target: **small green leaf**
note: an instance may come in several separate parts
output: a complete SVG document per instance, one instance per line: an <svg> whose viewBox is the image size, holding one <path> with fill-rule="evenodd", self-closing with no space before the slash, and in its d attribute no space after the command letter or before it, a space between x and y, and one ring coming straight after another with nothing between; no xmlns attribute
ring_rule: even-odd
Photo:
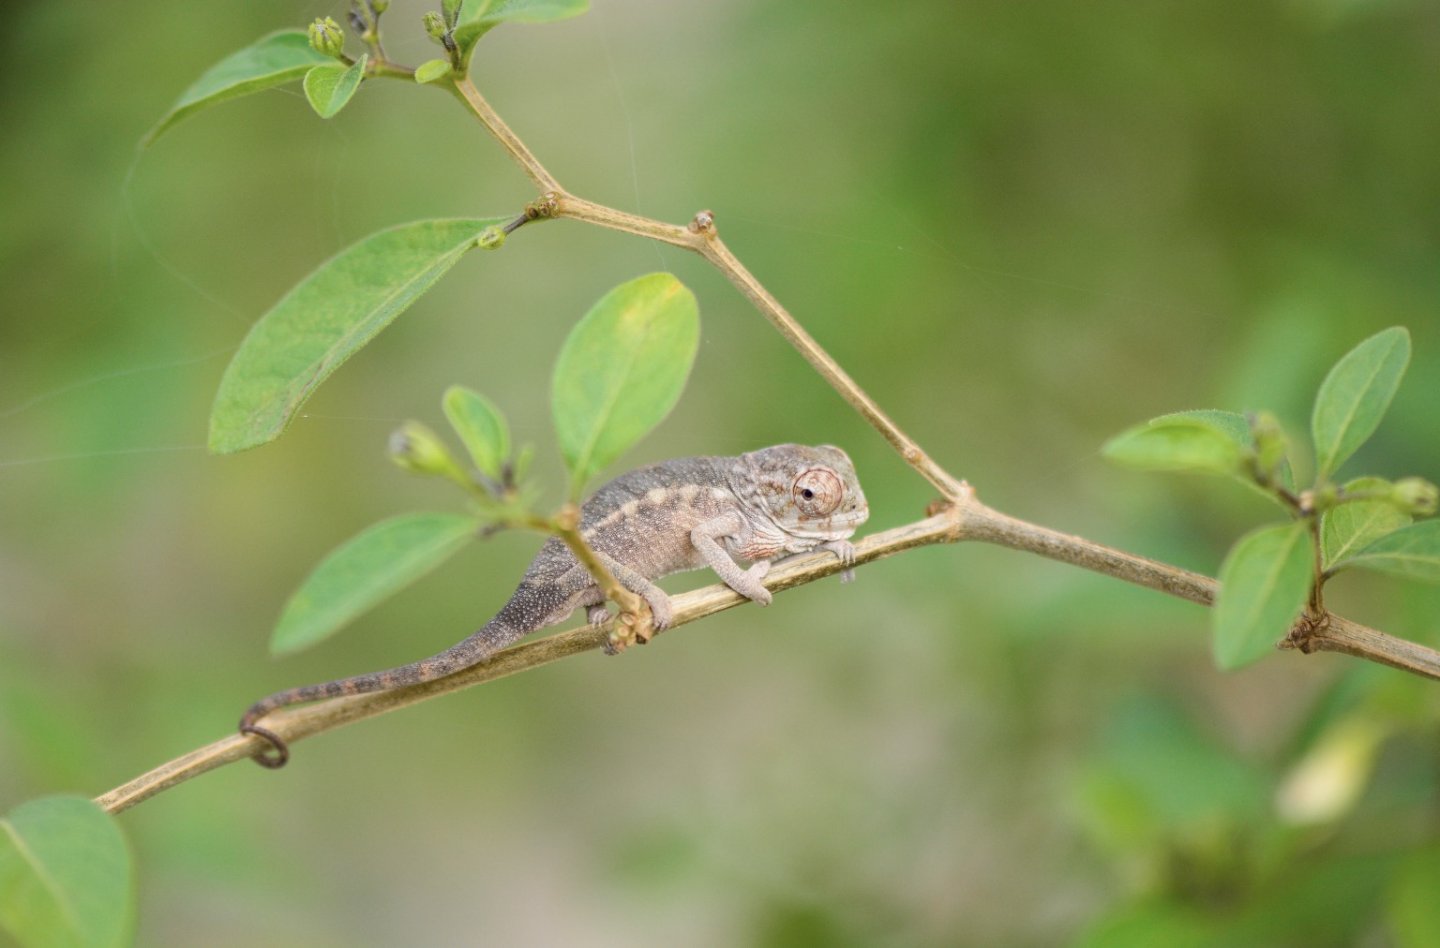
<svg viewBox="0 0 1440 948"><path fill-rule="evenodd" d="M1276 641L1287 634L1307 599L1312 581L1312 550L1304 521L1258 529L1241 538L1231 549L1220 569L1220 587L1212 614L1214 658L1221 669L1235 669L1259 659L1272 650Z"/></svg>
<svg viewBox="0 0 1440 948"><path fill-rule="evenodd" d="M0 925L25 946L119 946L129 943L133 921L134 884L131 857L125 840L115 820L91 800L77 796L52 796L23 803L0 822Z"/></svg>
<svg viewBox="0 0 1440 948"><path fill-rule="evenodd" d="M1409 361L1410 343L1408 331L1403 327L1391 327L1365 340L1340 359L1327 375L1318 392L1312 418L1312 428L1317 457L1318 480L1324 480L1344 463L1374 432L1395 394Z"/></svg>
<svg viewBox="0 0 1440 948"><path fill-rule="evenodd" d="M466 0L453 36L461 52L463 66L467 69L476 43L490 30L504 22L539 23L556 21L580 15L589 10L589 0Z"/></svg>
<svg viewBox="0 0 1440 948"><path fill-rule="evenodd" d="M552 407L561 449L571 474L571 494L577 497L594 474L620 456L662 420L677 402L697 351L699 334L698 307L694 295L670 273L655 273L624 283L603 296L571 331L558 358L552 386Z"/></svg>
<svg viewBox="0 0 1440 948"><path fill-rule="evenodd" d="M1440 583L1440 520L1427 520L1391 532L1370 544L1349 559L1346 565L1362 567L1428 583Z"/></svg>
<svg viewBox="0 0 1440 948"><path fill-rule="evenodd" d="M452 70L452 63L447 59L436 58L428 61L415 68L414 78L417 83L426 84L432 83L448 76Z"/></svg>
<svg viewBox="0 0 1440 948"><path fill-rule="evenodd" d="M348 102L360 85L368 59L367 53L349 67L336 63L331 63L315 66L306 73L303 84L305 94L314 111L323 119L331 118Z"/></svg>
<svg viewBox="0 0 1440 948"><path fill-rule="evenodd" d="M503 479L503 470L511 452L509 432L504 417L494 405L477 392L458 385L450 387L445 393L442 402L446 416L466 447L479 471L497 483Z"/></svg>
<svg viewBox="0 0 1440 948"><path fill-rule="evenodd" d="M1249 423L1245 415L1235 412L1211 409L1196 409L1169 413L1150 420L1151 426L1174 422L1194 422L1206 425L1230 438L1239 449L1246 450L1252 446L1252 436Z"/></svg>
<svg viewBox="0 0 1440 948"><path fill-rule="evenodd" d="M189 87L144 138L141 145L148 146L167 130L197 111L224 101L299 79L316 65L333 63L332 59L312 49L307 34L299 30L288 30L271 34L214 65Z"/></svg>
<svg viewBox="0 0 1440 948"><path fill-rule="evenodd" d="M359 616L437 567L474 537L479 523L472 517L453 514L423 513L397 516L375 524L330 553L306 579L288 601L272 635L270 647L272 654L291 653L322 641Z"/></svg>
<svg viewBox="0 0 1440 948"><path fill-rule="evenodd" d="M473 220L428 220L399 226L372 235L340 252L299 283L254 325L224 372L211 414L208 446L213 453L231 453L260 445L278 437L307 398L334 371L443 276L497 219Z"/></svg>
<svg viewBox="0 0 1440 948"><path fill-rule="evenodd" d="M1346 564L1346 558L1358 552L1376 540L1411 523L1413 519L1387 499L1367 499L1342 503L1323 513L1321 533L1324 566L1328 570ZM1357 479L1345 485L1345 493L1375 491L1385 494L1392 488L1389 482L1380 478L1367 477Z"/></svg>
<svg viewBox="0 0 1440 948"><path fill-rule="evenodd" d="M1186 470L1232 475L1241 473L1245 441L1238 440L1239 434L1194 413L1180 413L1160 417L1132 428L1110 439L1102 448L1102 454L1111 461L1138 469L1165 471ZM1244 438L1248 440L1248 431L1241 429Z"/></svg>

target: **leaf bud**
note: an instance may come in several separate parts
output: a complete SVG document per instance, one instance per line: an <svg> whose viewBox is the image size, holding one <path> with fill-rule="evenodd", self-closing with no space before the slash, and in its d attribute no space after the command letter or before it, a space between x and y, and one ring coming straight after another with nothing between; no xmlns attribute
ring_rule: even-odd
<svg viewBox="0 0 1440 948"><path fill-rule="evenodd" d="M483 230L477 240L477 247L481 249L490 250L498 249L504 245L506 238L504 230L500 226L492 225Z"/></svg>
<svg viewBox="0 0 1440 948"><path fill-rule="evenodd" d="M1331 509L1338 505L1340 500L1340 492L1337 486L1327 481L1318 485L1312 490L1302 492L1300 496L1303 510L1308 512L1322 513Z"/></svg>
<svg viewBox="0 0 1440 948"><path fill-rule="evenodd" d="M1249 424L1255 447L1257 467L1268 477L1273 475L1285 460L1288 452L1288 446L1284 431L1275 415L1267 410L1249 416Z"/></svg>
<svg viewBox="0 0 1440 948"><path fill-rule="evenodd" d="M1440 488L1428 481L1417 477L1400 479L1393 485L1390 500L1399 509L1414 516L1430 516L1435 514L1440 506Z"/></svg>
<svg viewBox="0 0 1440 948"><path fill-rule="evenodd" d="M388 444L390 458L401 468L421 475L442 476L465 483L464 473L444 443L434 431L417 421L408 421L391 434Z"/></svg>
<svg viewBox="0 0 1440 948"><path fill-rule="evenodd" d="M422 18L425 31L429 37L437 42L441 42L448 28L442 16L434 11L427 11Z"/></svg>
<svg viewBox="0 0 1440 948"><path fill-rule="evenodd" d="M318 18L309 26L308 35L310 46L318 53L338 59L343 53L344 35L339 24L331 17Z"/></svg>

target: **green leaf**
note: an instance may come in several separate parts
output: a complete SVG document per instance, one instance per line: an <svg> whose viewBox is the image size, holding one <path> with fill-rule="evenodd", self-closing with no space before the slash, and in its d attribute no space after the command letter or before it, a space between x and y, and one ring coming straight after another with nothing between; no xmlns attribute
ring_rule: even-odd
<svg viewBox="0 0 1440 948"><path fill-rule="evenodd" d="M1199 409L1174 412L1159 416L1148 423L1152 426L1174 422L1193 422L1205 425L1227 436L1239 449L1246 450L1252 446L1253 441L1249 423L1245 415L1235 412L1211 409Z"/></svg>
<svg viewBox="0 0 1440 948"><path fill-rule="evenodd" d="M299 79L316 65L331 64L335 61L313 50L304 31L288 30L271 34L214 65L189 87L144 138L141 145L147 147L166 131L195 112L224 101Z"/></svg>
<svg viewBox="0 0 1440 948"><path fill-rule="evenodd" d="M414 78L417 83L426 84L432 83L449 75L452 70L452 63L447 59L432 59L415 68Z"/></svg>
<svg viewBox="0 0 1440 948"><path fill-rule="evenodd" d="M1121 433L1108 441L1102 448L1102 454L1113 462L1145 470L1186 470L1233 475L1240 474L1248 431L1242 428L1244 440L1239 440L1239 432L1198 415L1203 413L1179 413L1159 417ZM1228 413L1208 412L1203 414L1223 415Z"/></svg>
<svg viewBox="0 0 1440 948"><path fill-rule="evenodd" d="M1328 570L1345 564L1346 559L1380 538L1410 524L1412 517L1398 509L1388 500L1358 500L1341 504L1326 511L1322 517L1321 535L1324 567ZM1382 478L1367 477L1357 479L1345 485L1346 493L1373 490L1388 494L1391 484Z"/></svg>
<svg viewBox="0 0 1440 948"><path fill-rule="evenodd" d="M511 453L509 432L504 417L494 405L477 392L458 385L450 387L445 393L442 402L446 416L468 450L477 469L492 480L498 482L503 479L503 468Z"/></svg>
<svg viewBox="0 0 1440 948"><path fill-rule="evenodd" d="M1220 569L1220 587L1212 614L1214 658L1221 669L1235 669L1256 660L1273 650L1276 641L1287 634L1308 597L1312 579L1312 550L1304 521L1258 529L1241 538L1231 549Z"/></svg>
<svg viewBox="0 0 1440 948"><path fill-rule="evenodd" d="M552 385L552 407L560 446L571 475L571 493L578 498L586 481L628 449L663 419L677 402L697 351L699 334L698 308L694 295L670 273L655 273L619 285L601 298L572 330L558 358Z"/></svg>
<svg viewBox="0 0 1440 948"><path fill-rule="evenodd" d="M1325 480L1367 440L1376 428L1395 394L1410 358L1409 332L1403 327L1391 327L1365 340L1344 356L1331 370L1319 389L1313 411L1312 428L1317 458L1319 480Z"/></svg>
<svg viewBox="0 0 1440 948"><path fill-rule="evenodd" d="M286 604L271 638L270 648L273 655L293 652L319 643L359 616L437 567L474 537L479 523L472 517L454 514L422 513L393 517L372 526L329 554L310 574Z"/></svg>
<svg viewBox="0 0 1440 948"><path fill-rule="evenodd" d="M305 75L303 87L308 100L315 112L323 119L331 118L348 102L358 88L363 77L368 58L366 53L350 67L334 62L312 67Z"/></svg>
<svg viewBox="0 0 1440 948"><path fill-rule="evenodd" d="M1440 520L1427 520L1394 531L1371 543L1349 559L1346 565L1362 567L1429 583L1440 583Z"/></svg>
<svg viewBox="0 0 1440 948"><path fill-rule="evenodd" d="M453 36L461 52L462 67L468 69L475 45L490 30L504 22L539 23L556 21L580 15L589 10L589 0L466 0Z"/></svg>
<svg viewBox="0 0 1440 948"><path fill-rule="evenodd" d="M260 445L278 437L304 402L327 377L441 278L475 242L483 230L500 219L430 220L403 225L374 234L344 250L311 273L255 323L228 366L221 381L210 419L209 448L213 453L231 453Z"/></svg>
<svg viewBox="0 0 1440 948"><path fill-rule="evenodd" d="M0 822L0 924L25 946L117 946L129 943L133 921L134 884L131 856L124 838L115 820L91 800L77 796L52 796L23 803Z"/></svg>

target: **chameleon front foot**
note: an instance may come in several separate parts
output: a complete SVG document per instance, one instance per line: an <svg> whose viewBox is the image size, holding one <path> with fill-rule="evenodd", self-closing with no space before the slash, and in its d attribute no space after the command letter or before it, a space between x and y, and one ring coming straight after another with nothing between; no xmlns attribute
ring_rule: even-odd
<svg viewBox="0 0 1440 948"><path fill-rule="evenodd" d="M289 760L289 750L287 742L274 732L264 727L242 721L238 729L241 734L254 735L260 737L271 745L269 749L263 749L252 757L258 765L271 769L277 769L283 767Z"/></svg>
<svg viewBox="0 0 1440 948"><path fill-rule="evenodd" d="M819 548L834 553L845 568L840 573L841 583L851 583L855 577L853 568L856 558L856 551L854 545L848 541L843 539L824 542Z"/></svg>

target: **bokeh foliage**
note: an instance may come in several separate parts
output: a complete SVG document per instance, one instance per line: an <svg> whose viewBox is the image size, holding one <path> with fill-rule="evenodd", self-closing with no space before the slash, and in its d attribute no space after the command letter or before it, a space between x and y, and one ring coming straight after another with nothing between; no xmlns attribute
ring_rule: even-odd
<svg viewBox="0 0 1440 948"><path fill-rule="evenodd" d="M864 569L854 587L822 582L616 658L578 660L331 735L280 776L232 767L151 801L122 818L137 853L141 943L394 943L467 938L578 944L957 944L1154 941L1166 933L1245 944L1429 943L1437 862L1435 687L1334 656L1276 656L1229 676L1212 669L1202 610L1002 550L923 550ZM550 168L577 193L675 221L711 207L729 244L910 432L1000 509L1213 574L1228 543L1270 511L1247 492L1109 468L1097 446L1136 420L1196 406L1273 409L1291 432L1306 431L1310 401L1328 366L1357 341L1391 324L1410 328L1415 357L1386 422L1355 460L1366 472L1437 476L1433 412L1440 389L1440 87L1433 80L1436 5L1404 0L1294 0L1142 10L1127 2L735 3L679 7L617 1L548 27L505 26L476 47L476 81ZM454 642L491 614L535 547L525 536L500 536L363 620L352 635L279 664L265 661L266 634L297 579L336 542L399 509L433 509L447 488L407 478L383 461L384 436L407 416L443 425L436 393L461 381L502 405L560 496L563 466L549 439L548 366L579 313L621 280L664 268L695 290L707 318L693 380L672 417L623 464L793 440L841 443L857 462L879 529L914 517L929 493L715 274L681 253L563 222L521 231L497 254L468 259L316 393L283 441L233 458L205 456L205 420L224 365L252 321L324 258L401 220L514 214L531 195L524 179L443 94L380 82L322 123L293 88L231 103L170 130L131 170L135 144L197 74L237 47L335 8L265 0L178 13L174 4L135 0L119 15L69 3L15 9L4 34L0 352L0 806L64 790L93 794L227 730L247 702L280 686L403 662ZM1326 601L1347 616L1436 645L1440 614L1434 591L1358 572L1332 583ZM390 54L417 63L434 54L418 30ZM389 17L418 22L420 6L397 1Z"/></svg>

